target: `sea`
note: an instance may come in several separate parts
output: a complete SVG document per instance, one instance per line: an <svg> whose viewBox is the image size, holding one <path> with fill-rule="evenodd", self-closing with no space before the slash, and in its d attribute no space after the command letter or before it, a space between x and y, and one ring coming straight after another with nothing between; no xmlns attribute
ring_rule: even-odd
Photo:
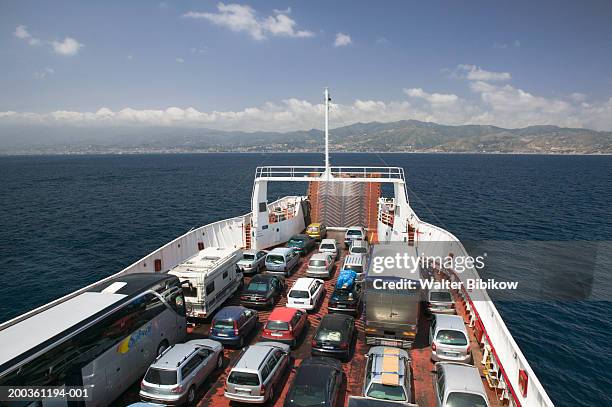
<svg viewBox="0 0 612 407"><path fill-rule="evenodd" d="M556 406L612 406L612 298L610 286L612 267L605 261L612 239L612 156L441 154L336 154L330 156L333 166L397 166L405 168L410 203L421 219L447 229L464 242L485 242L485 246L496 248L500 266L490 273L497 278L512 278L515 272L523 285L537 287L545 295L548 284L569 279L565 286L577 283L581 288L561 297L546 296L516 300L506 296L495 302L513 336ZM257 165L322 165L323 155L310 153L213 153L203 154L32 156L0 157L0 321L4 321L118 271L186 231L208 223L249 212L253 178ZM306 194L306 183L276 183L269 188L269 201L285 195ZM543 248L553 241L567 246L555 257ZM574 263L576 257L588 261ZM554 271L545 265L555 263Z"/></svg>

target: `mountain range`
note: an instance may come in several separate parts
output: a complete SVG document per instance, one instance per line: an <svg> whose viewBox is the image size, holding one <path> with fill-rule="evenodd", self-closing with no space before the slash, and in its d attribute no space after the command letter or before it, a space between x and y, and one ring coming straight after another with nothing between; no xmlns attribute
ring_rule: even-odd
<svg viewBox="0 0 612 407"><path fill-rule="evenodd" d="M296 131L286 133L223 131L207 129L159 127L102 127L96 128L37 126L4 128L0 130L0 154L50 154L184 152L212 152L229 151L318 152L323 150L324 133L320 130ZM358 123L330 130L331 151L380 152L445 152L468 153L529 153L552 154L612 154L612 133L579 128L565 128L549 125L530 126L518 129L508 129L487 125L463 125L453 126L413 120L405 120L389 123Z"/></svg>

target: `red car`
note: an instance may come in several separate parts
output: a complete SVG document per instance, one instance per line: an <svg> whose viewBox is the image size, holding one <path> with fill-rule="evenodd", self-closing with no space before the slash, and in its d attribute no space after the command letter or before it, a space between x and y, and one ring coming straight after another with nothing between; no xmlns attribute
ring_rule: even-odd
<svg viewBox="0 0 612 407"><path fill-rule="evenodd" d="M290 344L292 348L296 346L298 339L307 327L308 322L307 313L303 310L284 307L278 307L273 310L269 317L262 334L262 339L286 343Z"/></svg>

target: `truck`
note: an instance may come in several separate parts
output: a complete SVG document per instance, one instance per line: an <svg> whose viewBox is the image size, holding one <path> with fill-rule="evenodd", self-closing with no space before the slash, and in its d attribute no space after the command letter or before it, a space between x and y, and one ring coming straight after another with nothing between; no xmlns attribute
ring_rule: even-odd
<svg viewBox="0 0 612 407"><path fill-rule="evenodd" d="M416 336L419 323L420 309L423 298L423 289L421 285L422 271L418 261L408 261L408 267L403 267L406 265L403 259L418 259L417 249L404 243L393 243L375 244L372 249L371 256L366 272L364 294L366 343L370 345L378 345L410 348ZM402 260L397 262L398 257Z"/></svg>

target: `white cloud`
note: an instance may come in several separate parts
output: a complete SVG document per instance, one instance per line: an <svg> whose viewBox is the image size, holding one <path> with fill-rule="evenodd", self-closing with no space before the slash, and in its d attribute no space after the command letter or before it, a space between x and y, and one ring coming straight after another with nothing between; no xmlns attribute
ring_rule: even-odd
<svg viewBox="0 0 612 407"><path fill-rule="evenodd" d="M273 9L274 14L284 14L288 15L291 14L292 10L291 7L287 7L285 10L277 9Z"/></svg>
<svg viewBox="0 0 612 407"><path fill-rule="evenodd" d="M51 68L48 67L46 68L40 72L36 72L34 73L34 77L37 79L45 79L47 76L52 75L55 73L55 70Z"/></svg>
<svg viewBox="0 0 612 407"><path fill-rule="evenodd" d="M25 40L31 45L40 45L41 41L30 34L25 25L18 25L16 28L14 33L15 37L16 37L20 39Z"/></svg>
<svg viewBox="0 0 612 407"><path fill-rule="evenodd" d="M451 94L429 93L424 91L420 88L410 88L402 90L406 94L412 98L422 99L435 106L455 104L459 99L458 95Z"/></svg>
<svg viewBox="0 0 612 407"><path fill-rule="evenodd" d="M353 42L352 41L351 37L347 34L342 33L338 32L336 36L334 43L334 46L337 47L345 46L349 45Z"/></svg>
<svg viewBox="0 0 612 407"><path fill-rule="evenodd" d="M314 35L311 31L296 29L296 22L288 16L290 9L286 10L274 10L274 15L261 18L253 8L247 5L217 3L218 13L198 12L190 11L184 14L182 17L198 19L205 19L216 25L224 27L236 32L247 32L254 40L262 40L270 36L279 36L300 38L311 37Z"/></svg>
<svg viewBox="0 0 612 407"><path fill-rule="evenodd" d="M455 72L457 76L465 78L469 80L480 81L507 81L511 79L511 74L507 72L498 72L488 71L481 68L475 65L459 64Z"/></svg>
<svg viewBox="0 0 612 407"><path fill-rule="evenodd" d="M182 63L181 64L185 62L183 58L176 58L176 62L178 63Z"/></svg>
<svg viewBox="0 0 612 407"><path fill-rule="evenodd" d="M66 56L72 56L77 54L80 48L85 46L72 37L65 37L63 41L46 41L33 37L24 25L18 25L15 30L14 34L16 37L26 41L31 45L46 45L51 47L51 48L56 54Z"/></svg>
<svg viewBox="0 0 612 407"><path fill-rule="evenodd" d="M69 56L75 56L84 45L80 43L75 39L71 37L65 37L63 41L59 42L60 41L52 41L51 44L55 53L60 55Z"/></svg>

